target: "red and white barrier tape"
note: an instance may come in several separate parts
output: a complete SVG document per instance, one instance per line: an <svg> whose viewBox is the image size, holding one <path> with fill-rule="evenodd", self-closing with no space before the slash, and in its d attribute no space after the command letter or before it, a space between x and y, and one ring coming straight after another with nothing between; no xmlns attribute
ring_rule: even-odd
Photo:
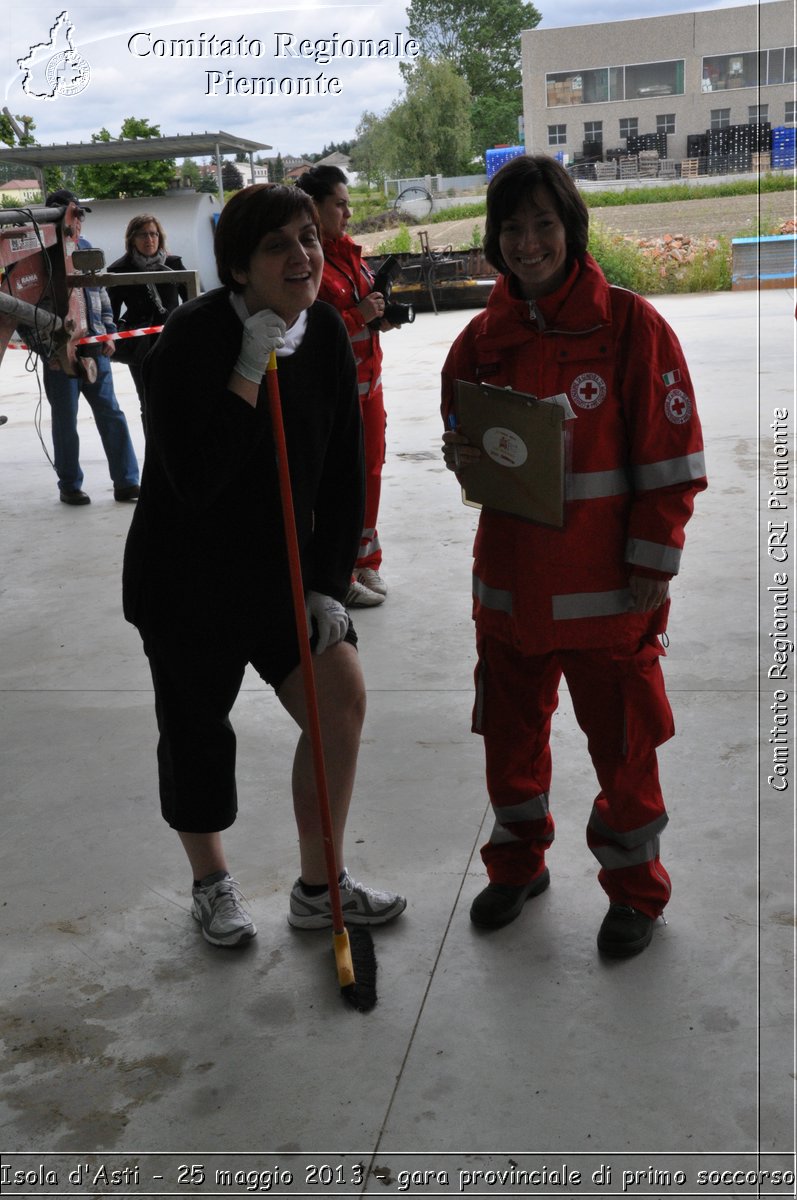
<svg viewBox="0 0 797 1200"><path fill-rule="evenodd" d="M163 325L136 329L110 334L88 336L76 340L74 344L79 345L93 344L151 335L160 333L163 329ZM30 346L20 342L9 342L8 349L30 350Z"/></svg>

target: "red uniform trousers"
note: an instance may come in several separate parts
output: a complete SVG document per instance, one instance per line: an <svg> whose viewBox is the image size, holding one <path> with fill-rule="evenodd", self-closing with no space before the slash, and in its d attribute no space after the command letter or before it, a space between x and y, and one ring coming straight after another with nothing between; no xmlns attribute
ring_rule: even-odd
<svg viewBox="0 0 797 1200"><path fill-rule="evenodd" d="M365 495L364 526L355 569L369 568L378 571L382 561L382 551L376 527L381 493L381 477L386 454L386 417L382 385L380 381L369 392L361 397L361 409L363 425L365 472Z"/></svg>
<svg viewBox="0 0 797 1200"><path fill-rule="evenodd" d="M473 729L484 736L487 786L497 823L481 853L491 882L516 885L528 884L544 867L545 853L554 838L554 823L547 806L551 777L550 731L561 676L566 678L578 724L587 735L588 749L601 787L587 824L587 844L600 864L598 880L611 901L632 906L654 918L659 915L670 897L670 879L659 858L659 833L668 821L659 784L656 747L673 735L674 729L659 660L662 650L657 640L644 641L640 646L558 651L525 658L514 647L482 635L478 640L477 689Z"/></svg>

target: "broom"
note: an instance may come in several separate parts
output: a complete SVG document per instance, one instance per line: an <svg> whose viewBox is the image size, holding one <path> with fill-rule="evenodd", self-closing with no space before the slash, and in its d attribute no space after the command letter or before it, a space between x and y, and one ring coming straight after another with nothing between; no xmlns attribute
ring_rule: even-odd
<svg viewBox="0 0 797 1200"><path fill-rule="evenodd" d="M311 648L307 627L305 602L286 443L279 390L276 354L271 352L266 371L267 395L276 450L281 501L297 635L305 697L308 732L311 742L318 804L332 914L333 946L341 994L348 1003L361 1012L369 1011L376 1003L376 959L370 931L360 928L349 931L344 923L339 886L339 872L336 860Z"/></svg>

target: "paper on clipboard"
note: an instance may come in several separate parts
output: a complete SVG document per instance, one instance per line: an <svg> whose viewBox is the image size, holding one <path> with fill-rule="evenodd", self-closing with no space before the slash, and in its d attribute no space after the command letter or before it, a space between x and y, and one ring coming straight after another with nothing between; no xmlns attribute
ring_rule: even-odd
<svg viewBox="0 0 797 1200"><path fill-rule="evenodd" d="M565 394L543 400L511 389L456 380L455 413L460 431L483 452L480 461L468 467L462 478L463 501L468 504L492 508L560 529L564 525L565 442L564 421L575 416Z"/></svg>

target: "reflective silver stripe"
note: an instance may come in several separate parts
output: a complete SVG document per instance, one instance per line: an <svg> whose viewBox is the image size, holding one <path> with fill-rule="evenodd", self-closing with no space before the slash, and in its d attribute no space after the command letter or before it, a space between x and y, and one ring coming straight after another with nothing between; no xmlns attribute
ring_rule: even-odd
<svg viewBox="0 0 797 1200"><path fill-rule="evenodd" d="M374 529L365 529L362 534L362 539L369 539L361 544L357 556L358 560L368 557L382 548L378 537Z"/></svg>
<svg viewBox="0 0 797 1200"><path fill-rule="evenodd" d="M666 813L644 826L630 831L622 832L612 829L603 822L598 815L597 809L593 807L588 823L588 828L592 833L609 840L626 849L648 842L661 832L667 824L669 819Z"/></svg>
<svg viewBox="0 0 797 1200"><path fill-rule="evenodd" d="M504 612L511 616L513 611L513 600L511 592L490 587L485 584L474 572L473 577L473 595L484 607Z"/></svg>
<svg viewBox="0 0 797 1200"><path fill-rule="evenodd" d="M601 498L618 495L628 492L629 488L628 476L624 469L620 468L611 470L590 472L576 472L566 475L566 500L580 500Z"/></svg>
<svg viewBox="0 0 797 1200"><path fill-rule="evenodd" d="M566 594L552 597L552 615L555 620L564 620L612 615L628 612L630 605L630 591L626 588L609 591Z"/></svg>
<svg viewBox="0 0 797 1200"><path fill-rule="evenodd" d="M498 845L525 840L516 835L496 822L490 835L489 839L489 843L493 845ZM537 842L543 842L550 843L555 839L553 834L533 838Z"/></svg>
<svg viewBox="0 0 797 1200"><path fill-rule="evenodd" d="M499 823L504 825L512 823L544 819L549 813L549 797L547 791L534 796L520 804L508 806L493 806L496 819Z"/></svg>
<svg viewBox="0 0 797 1200"><path fill-rule="evenodd" d="M356 333L350 335L350 341L354 343L370 339L371 335L371 331L366 327Z"/></svg>
<svg viewBox="0 0 797 1200"><path fill-rule="evenodd" d="M381 374L376 380L372 380L368 382L358 382L358 395L364 395L372 390L376 390L381 385L382 377Z"/></svg>
<svg viewBox="0 0 797 1200"><path fill-rule="evenodd" d="M496 819L489 840L491 844L503 844L524 839L519 835L506 828L506 824L511 824L537 820L544 820L549 813L549 800L548 793L541 793L520 804L512 806L493 806ZM549 842L553 841L553 833L534 839Z"/></svg>
<svg viewBox="0 0 797 1200"><path fill-rule="evenodd" d="M634 483L638 491L645 491L702 478L706 475L704 453L701 451L680 457L640 466L635 466L633 470Z"/></svg>
<svg viewBox="0 0 797 1200"><path fill-rule="evenodd" d="M654 838L634 848L626 850L616 846L601 846L591 847L592 853L603 868L610 870L615 870L637 865L655 860L659 852L659 837Z"/></svg>
<svg viewBox="0 0 797 1200"><path fill-rule="evenodd" d="M626 552L626 561L638 565L661 571L675 576L679 570L682 553L679 549L652 542L643 539L631 538L627 541Z"/></svg>

